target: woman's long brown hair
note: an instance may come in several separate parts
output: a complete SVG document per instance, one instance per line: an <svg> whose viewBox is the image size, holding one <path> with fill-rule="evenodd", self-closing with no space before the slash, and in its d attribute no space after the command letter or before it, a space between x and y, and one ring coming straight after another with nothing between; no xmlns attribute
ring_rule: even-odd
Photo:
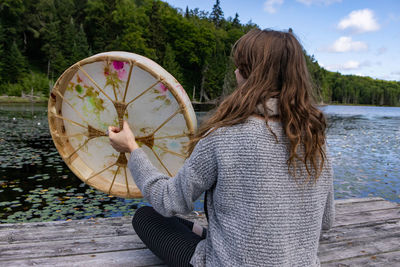
<svg viewBox="0 0 400 267"><path fill-rule="evenodd" d="M188 145L188 153L191 154L198 141L217 129L226 126L230 126L244 122L250 116L255 114L256 106L261 103L264 108L264 118L269 129L276 136L268 125L268 121L271 117L265 103L269 98L279 98L279 119L289 140L289 157L287 161L289 172L296 178L298 163L304 164L307 174L306 181L312 180L316 182L321 173L325 159L324 151L326 122L323 113L314 106L312 98L312 87L302 47L294 35L290 32L282 32L278 31L253 29L238 40L232 49L234 62L244 79L243 83L238 85L235 91L222 101L212 116L204 122L190 141Z"/></svg>

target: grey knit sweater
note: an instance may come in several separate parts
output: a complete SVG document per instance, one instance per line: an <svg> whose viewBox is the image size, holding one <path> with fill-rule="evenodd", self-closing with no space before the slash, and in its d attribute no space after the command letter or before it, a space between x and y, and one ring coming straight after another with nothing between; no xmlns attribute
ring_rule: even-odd
<svg viewBox="0 0 400 267"><path fill-rule="evenodd" d="M278 144L263 120L252 116L245 122L234 126L220 128L198 142L193 152L175 177L171 178L159 172L150 162L141 148L132 152L128 165L136 183L146 199L151 203L156 211L165 216L189 213L193 208L193 203L203 192L208 190L208 202L209 224L207 232L207 238L199 243L191 260L193 266L319 266L317 252L321 227L327 229L331 227L334 219L333 192L333 184L331 162L329 156L322 174L315 185L303 185L295 182L289 174L286 161L288 157L287 139L279 122L268 123L278 138Z"/></svg>

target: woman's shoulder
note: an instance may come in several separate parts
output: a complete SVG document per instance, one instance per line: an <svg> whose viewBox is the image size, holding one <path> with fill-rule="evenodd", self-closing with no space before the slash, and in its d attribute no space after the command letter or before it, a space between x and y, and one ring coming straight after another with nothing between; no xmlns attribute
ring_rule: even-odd
<svg viewBox="0 0 400 267"><path fill-rule="evenodd" d="M261 136L259 135L265 136L265 134L269 135L269 132L266 131L266 123L263 118L255 117L250 117L242 122L234 125L220 127L215 130L212 128L205 134L205 138L208 138L217 141L223 142L227 140L236 139L241 139L243 138L248 139L257 138ZM280 122L270 122L270 126L273 128L280 128Z"/></svg>

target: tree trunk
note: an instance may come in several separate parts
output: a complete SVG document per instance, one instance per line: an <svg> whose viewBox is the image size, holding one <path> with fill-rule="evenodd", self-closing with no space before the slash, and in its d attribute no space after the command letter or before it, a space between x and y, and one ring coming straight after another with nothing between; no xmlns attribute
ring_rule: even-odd
<svg viewBox="0 0 400 267"><path fill-rule="evenodd" d="M207 62L204 66L203 70L202 71L202 78L200 92L200 97L199 102L202 102L202 99L205 94L204 90L205 76L206 71L207 73L208 68L208 64Z"/></svg>

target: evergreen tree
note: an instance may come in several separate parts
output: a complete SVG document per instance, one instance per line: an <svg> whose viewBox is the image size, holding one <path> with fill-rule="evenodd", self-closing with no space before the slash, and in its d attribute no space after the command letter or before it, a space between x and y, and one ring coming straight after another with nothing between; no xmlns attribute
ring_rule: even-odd
<svg viewBox="0 0 400 267"><path fill-rule="evenodd" d="M25 5L23 0L0 0L0 14L1 22L5 36L8 36L4 41L6 51L10 49L14 41L18 46L23 47L23 40L22 38L25 26L22 19L26 10Z"/></svg>
<svg viewBox="0 0 400 267"><path fill-rule="evenodd" d="M224 84L225 72L226 74L227 59L225 55L221 54L214 54L211 58L209 63L210 67L206 68L204 72L204 83L202 87L207 96L211 99L215 99L221 96L222 91ZM231 88L225 88L225 90L229 92ZM228 80L226 85L228 87Z"/></svg>
<svg viewBox="0 0 400 267"><path fill-rule="evenodd" d="M223 12L221 7L220 6L220 1L218 0L216 0L216 2L214 5L211 13L210 16L211 21L213 22L216 27L220 27L222 24L224 18L223 16Z"/></svg>
<svg viewBox="0 0 400 267"><path fill-rule="evenodd" d="M149 16L149 46L155 50L156 56L155 60L159 62L162 62L163 56L165 55L161 52L165 50L164 45L164 41L162 25L161 21L160 2L157 0L153 0L150 13Z"/></svg>
<svg viewBox="0 0 400 267"><path fill-rule="evenodd" d="M64 56L65 55L67 65L71 65L76 62L73 54L74 47L76 42L75 43L75 39L77 36L77 31L74 23L74 19L70 16L69 22L64 25L63 24L64 29L63 32L61 45Z"/></svg>
<svg viewBox="0 0 400 267"><path fill-rule="evenodd" d="M5 61L4 57L5 57L4 49L4 45L3 45L5 41L5 38L2 25L0 20L0 84L2 81L4 75L5 77L5 73L3 73L3 68Z"/></svg>
<svg viewBox="0 0 400 267"><path fill-rule="evenodd" d="M163 62L163 67L170 73L179 81L177 82L182 82L183 78L183 77L180 66L179 65L176 61L175 58L175 54L170 44L167 44L166 47L165 54Z"/></svg>
<svg viewBox="0 0 400 267"><path fill-rule="evenodd" d="M86 58L89 54L89 47L87 41L86 35L83 28L83 25L80 26L78 31L73 19L71 18L69 23L65 26L64 34L63 50L67 60L69 66L84 58Z"/></svg>
<svg viewBox="0 0 400 267"><path fill-rule="evenodd" d="M115 15L116 5L117 7L117 2L123 2L125 1L109 0L92 0L88 1L85 9L86 16L85 21L85 30L87 34L88 40L91 44L91 47L94 53L98 53L103 52L110 49L110 46L117 37L123 25L118 25L114 24L113 16Z"/></svg>
<svg viewBox="0 0 400 267"><path fill-rule="evenodd" d="M78 31L74 40L74 45L72 50L72 54L73 62L74 63L87 57L90 55L89 46L88 44L86 35L84 31L83 25L81 25Z"/></svg>
<svg viewBox="0 0 400 267"><path fill-rule="evenodd" d="M9 82L14 83L18 82L27 71L27 63L25 58L20 51L15 41L14 41L11 46L9 51L6 56L6 76Z"/></svg>
<svg viewBox="0 0 400 267"><path fill-rule="evenodd" d="M185 14L185 18L189 18L190 16L190 14L188 6L186 6Z"/></svg>
<svg viewBox="0 0 400 267"><path fill-rule="evenodd" d="M238 13L235 13L235 17L232 22L232 27L236 28L240 28L241 25L240 24L239 16Z"/></svg>
<svg viewBox="0 0 400 267"><path fill-rule="evenodd" d="M235 67L232 56L231 58L230 56L228 60L227 59L226 69L225 73L223 86L222 91L222 96L224 97L228 95L233 92L233 91L236 87L237 84L235 74L234 75Z"/></svg>
<svg viewBox="0 0 400 267"><path fill-rule="evenodd" d="M68 62L63 55L62 51L63 51L61 43L62 43L61 37L62 37L59 33L59 21L52 21L46 25L44 32L43 41L44 39L45 43L42 48L43 52L46 54L47 60L47 65L48 77L52 80L60 75L68 66Z"/></svg>
<svg viewBox="0 0 400 267"><path fill-rule="evenodd" d="M146 6L139 6L139 4L135 4L137 0L135 2L129 1L120 1L117 3L115 12L113 18L113 24L120 25L121 31L111 45L111 50L121 50L133 52L150 58L156 58L154 49L149 47L148 42L148 38L145 38L145 35L148 31L148 25L149 25ZM90 39L87 43L91 44Z"/></svg>

